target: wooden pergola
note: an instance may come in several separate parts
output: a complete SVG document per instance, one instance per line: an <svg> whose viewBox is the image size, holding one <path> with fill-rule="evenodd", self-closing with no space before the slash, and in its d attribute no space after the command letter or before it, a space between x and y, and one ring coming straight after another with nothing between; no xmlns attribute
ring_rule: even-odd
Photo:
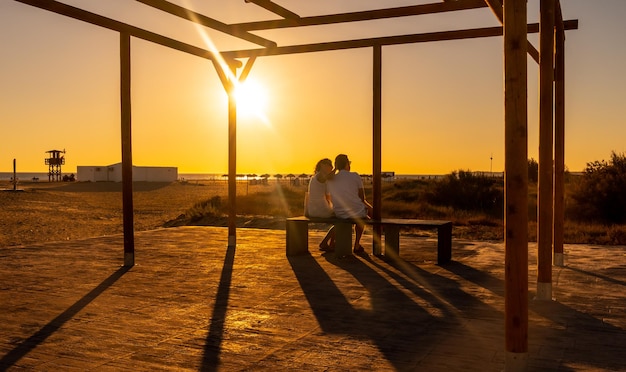
<svg viewBox="0 0 626 372"><path fill-rule="evenodd" d="M134 266L134 246L132 176L131 106L131 37L148 41L212 61L216 71L228 95L229 147L228 183L229 205L228 244L233 248L236 244L236 127L237 119L234 89L236 83L244 81L258 57L371 47L373 65L372 108L373 192L374 220L381 217L381 198L382 59L384 46L440 41L503 36L504 46L505 212L505 342L507 370L525 370L527 366L528 338L528 256L527 97L527 53L539 64L539 172L538 195L538 255L537 300L551 300L552 264L563 265L564 173L564 158L565 98L564 79L565 61L564 50L565 30L578 29L578 20L563 20L559 0L540 0L540 23L527 24L527 0L460 0L447 0L426 4L303 17L271 0L243 0L251 6L261 7L277 15L279 19L232 24L227 24L164 0L135 0L145 5L258 45L255 49L214 52L131 25L53 0L13 0L120 33L120 85L123 188L124 266ZM281 45L253 33L254 31L349 23L440 13L460 12L480 8L489 8L502 26L324 42L302 45ZM374 254L381 254L380 227L374 229ZM527 40L527 34L539 32L539 50ZM247 59L244 66L240 58Z"/></svg>

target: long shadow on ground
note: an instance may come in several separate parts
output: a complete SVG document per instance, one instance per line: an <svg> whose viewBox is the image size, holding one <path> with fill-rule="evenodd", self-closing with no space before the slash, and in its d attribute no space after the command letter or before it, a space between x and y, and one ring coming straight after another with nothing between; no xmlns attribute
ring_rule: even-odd
<svg viewBox="0 0 626 372"><path fill-rule="evenodd" d="M356 290L364 296L350 299L339 290L333 280L313 257L309 255L290 257L289 261L308 301L323 331L332 334L341 334L357 339L370 339L393 365L397 370L405 370L412 367L431 350L433 343L433 333L426 330L431 327L435 327L439 320L419 305L387 279L383 277L367 264L356 258L337 259L331 254L326 258L332 263L351 273L363 287Z"/></svg>
<svg viewBox="0 0 626 372"><path fill-rule="evenodd" d="M123 276L132 267L121 267L113 273L95 288L62 313L56 317L38 331L28 338L20 343L17 347L5 354L0 361L0 369L3 370L13 365L52 335L84 308L93 301Z"/></svg>

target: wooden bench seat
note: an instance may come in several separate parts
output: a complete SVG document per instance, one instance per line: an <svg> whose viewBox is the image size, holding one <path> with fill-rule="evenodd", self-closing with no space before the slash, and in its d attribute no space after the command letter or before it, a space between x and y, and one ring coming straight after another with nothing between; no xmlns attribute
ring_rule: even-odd
<svg viewBox="0 0 626 372"><path fill-rule="evenodd" d="M322 223L335 225L335 254L340 257L352 254L352 225L359 223L382 226L384 237L384 255L391 257L397 257L399 253L400 229L405 228L437 229L438 235L437 253L438 253L437 263L442 264L451 261L452 222L448 221L436 220L402 219L384 218L380 220L367 219L358 221L354 219L326 218L312 218L304 216L286 218L286 252L288 256L304 254L308 254L308 226L312 223ZM383 252L376 252L376 247L374 254L383 254Z"/></svg>

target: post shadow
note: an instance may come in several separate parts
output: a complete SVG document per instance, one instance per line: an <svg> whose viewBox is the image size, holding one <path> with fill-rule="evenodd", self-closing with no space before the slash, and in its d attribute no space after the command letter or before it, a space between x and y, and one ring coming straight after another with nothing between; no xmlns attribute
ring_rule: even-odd
<svg viewBox="0 0 626 372"><path fill-rule="evenodd" d="M202 363L201 370L207 372L218 371L219 358L223 336L225 322L229 299L232 277L235 253L235 246L228 245L217 291L208 332L205 344L205 348Z"/></svg>
<svg viewBox="0 0 626 372"><path fill-rule="evenodd" d="M438 322L437 318L417 304L402 291L370 267L354 257L336 259L332 253L323 256L333 264L349 272L361 283L371 299L371 309L356 308L339 289L333 280L311 255L293 256L288 258L298 281L322 330L327 333L347 335L354 338L366 338L371 340L390 363L400 370L407 367L407 360L415 359L426 354L437 336L427 330Z"/></svg>
<svg viewBox="0 0 626 372"><path fill-rule="evenodd" d="M405 276L400 275L374 260L368 256L364 256L365 260L395 280L400 285L426 301L439 310L444 317L453 318L456 316L449 305L451 305L458 310L464 311L468 309L495 310L461 289L457 281L435 274L429 272L412 263L403 260L399 258L384 261L390 266L393 267ZM457 263L453 261L445 264L445 267L455 266Z"/></svg>
<svg viewBox="0 0 626 372"><path fill-rule="evenodd" d="M126 273L132 267L122 266L113 273L96 287L63 312L56 317L44 326L38 331L22 342L16 347L3 356L0 360L0 369L4 370L13 365L22 358L52 335L68 321L110 287Z"/></svg>
<svg viewBox="0 0 626 372"><path fill-rule="evenodd" d="M620 357L623 346L626 342L626 331L592 315L578 310L558 301L533 300L534 295L529 292L529 310L537 315L550 321L553 325L547 325L530 320L529 340L531 344L543 344L544 353L549 349L554 356L554 369L569 371L577 370L567 366L567 364L592 366L599 369L614 370L623 369L626 365ZM504 298L504 281L489 273L472 267L460 262L454 261L444 266L445 269L487 290L500 297ZM563 269L598 278L615 285L624 286L626 282L609 276L568 266ZM529 365L533 367L533 360L541 358L532 352L529 356ZM599 347L593 349L578 345L594 345ZM596 300L601 301L601 297Z"/></svg>

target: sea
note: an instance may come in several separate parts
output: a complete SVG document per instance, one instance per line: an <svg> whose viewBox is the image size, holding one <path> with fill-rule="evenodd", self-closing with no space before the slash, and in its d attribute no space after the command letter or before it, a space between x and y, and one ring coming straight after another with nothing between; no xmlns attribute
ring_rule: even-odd
<svg viewBox="0 0 626 372"><path fill-rule="evenodd" d="M177 178L181 181L198 181L221 180L227 180L227 175L220 173L179 173ZM16 175L18 182L48 182L48 172L17 172ZM393 176L383 178L389 181L407 179L438 179L446 176L441 174L393 174ZM274 174L267 177L270 180L296 178L300 178L302 174ZM260 179L263 174L238 174L236 179L241 180ZM0 182L11 182L13 178L13 172L0 172ZM495 177L503 177L503 172L475 172L483 175ZM72 172L61 174L64 175L70 175ZM382 172L390 174L390 172ZM305 174L303 176L310 176Z"/></svg>

